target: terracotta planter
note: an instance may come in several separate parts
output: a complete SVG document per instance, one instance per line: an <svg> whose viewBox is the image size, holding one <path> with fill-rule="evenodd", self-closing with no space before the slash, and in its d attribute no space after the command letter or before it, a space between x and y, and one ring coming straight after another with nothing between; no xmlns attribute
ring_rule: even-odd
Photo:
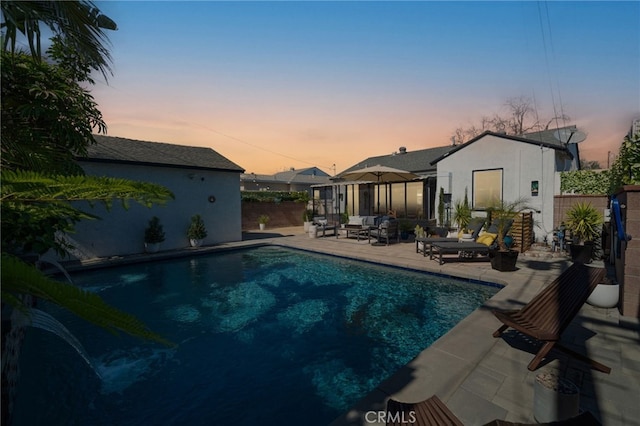
<svg viewBox="0 0 640 426"><path fill-rule="evenodd" d="M516 271L516 264L519 252L514 250L505 251L493 250L489 250L489 256L491 263L492 268L501 272L512 271Z"/></svg>

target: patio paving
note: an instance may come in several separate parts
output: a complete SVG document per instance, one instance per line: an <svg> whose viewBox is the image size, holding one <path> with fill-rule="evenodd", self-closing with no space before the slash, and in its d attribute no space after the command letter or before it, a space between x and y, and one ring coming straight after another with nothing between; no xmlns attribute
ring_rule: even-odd
<svg viewBox="0 0 640 426"><path fill-rule="evenodd" d="M493 338L492 334L501 324L489 311L493 308L516 308L523 305L572 263L566 258L545 259L522 257L518 260L518 271L500 272L492 270L489 262L452 262L441 265L436 261L415 253L415 243L402 242L386 246L371 245L366 241L336 237L311 238L298 228L279 229L280 234L293 236L263 240L273 244L383 264L502 284L506 287L379 386L348 411L334 421L331 426L352 425L376 425L365 420L365 412L384 410L388 397L407 402L418 402L436 393L465 425L481 425L497 418L510 421L536 423L533 414L533 388L535 377L540 372L553 370L574 382L581 389L580 409L589 411L605 425L640 425L640 330L637 320L631 320L622 328L617 309L601 309L585 304L563 336L563 343L569 347L590 356L612 368L610 375L591 369L585 364L554 350L550 362L546 361L533 373L526 368L537 351L537 346L511 330L502 338Z"/></svg>
<svg viewBox="0 0 640 426"><path fill-rule="evenodd" d="M537 372L555 370L581 388L580 409L590 411L605 425L640 425L640 328L637 319L620 318L617 309L601 309L585 304L563 336L563 344L611 367L611 374L606 374L590 369L586 364L552 350L552 360L543 362L534 373L526 368L537 350L536 346L511 330L501 338L493 338L492 334L501 324L489 311L493 308L516 308L522 306L571 264L566 258L539 259L520 256L516 272L500 272L492 270L489 262L452 262L441 265L415 252L415 243L402 242L388 245L372 245L368 241L334 237L311 238L299 227L243 232L243 241L202 247L109 259L98 259L69 267L87 267L190 255L264 244L277 245L393 266L500 284L506 287L393 375L378 385L376 389L331 423L332 426L383 424L367 422L364 415L370 411L384 411L389 397L406 402L418 402L436 394L465 425L481 425L495 419L533 423L533 385Z"/></svg>

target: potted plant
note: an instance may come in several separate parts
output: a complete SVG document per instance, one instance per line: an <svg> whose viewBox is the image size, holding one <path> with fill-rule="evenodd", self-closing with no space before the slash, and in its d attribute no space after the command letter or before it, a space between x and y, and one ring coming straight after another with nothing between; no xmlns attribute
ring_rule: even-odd
<svg viewBox="0 0 640 426"><path fill-rule="evenodd" d="M341 227L344 228L345 226L349 221L349 216L347 212L344 212L340 214L340 219Z"/></svg>
<svg viewBox="0 0 640 426"><path fill-rule="evenodd" d="M260 230L264 230L266 226L270 219L268 215L262 214L264 215L259 216L258 221Z"/></svg>
<svg viewBox="0 0 640 426"><path fill-rule="evenodd" d="M154 253L158 251L161 243L165 240L165 234L162 226L158 217L155 216L149 221L148 226L145 230L144 238L145 246L145 251L149 253Z"/></svg>
<svg viewBox="0 0 640 426"><path fill-rule="evenodd" d="M520 198L513 202L500 201L491 206L489 210L491 221L491 225L495 227L497 248L489 249L489 255L493 269L503 272L516 270L516 264L519 252L508 247L505 242L505 238L515 219L522 211L528 209L525 199Z"/></svg>
<svg viewBox="0 0 640 426"><path fill-rule="evenodd" d="M580 392L576 385L572 382L565 378L559 377L557 373L548 371L537 374L535 379L534 388L534 408L533 413L536 421L542 423L561 421L577 416L579 411L579 402Z"/></svg>
<svg viewBox="0 0 640 426"><path fill-rule="evenodd" d="M200 215L198 214L191 217L191 223L188 229L187 233L188 239L189 237L191 247L199 247L201 244L203 239L207 236L207 232L203 221Z"/></svg>
<svg viewBox="0 0 640 426"><path fill-rule="evenodd" d="M573 205L566 213L566 226L570 229L572 237L572 241L570 245L570 252L574 262L585 263L590 263L594 254L594 246L600 235L603 219L601 214L589 203L580 202Z"/></svg>
<svg viewBox="0 0 640 426"><path fill-rule="evenodd" d="M409 237L409 232L413 229L412 224L409 220L404 219L400 219L399 224L400 236L403 241L407 241Z"/></svg>
<svg viewBox="0 0 640 426"><path fill-rule="evenodd" d="M620 286L618 282L611 278L605 277L601 283L597 284L587 300L587 303L593 306L603 308L612 308L617 306L619 302L620 292ZM604 267L604 262L593 262L595 267Z"/></svg>
<svg viewBox="0 0 640 426"><path fill-rule="evenodd" d="M312 222L313 216L313 210L309 209L305 209L303 213L303 220L304 232L307 233Z"/></svg>
<svg viewBox="0 0 640 426"><path fill-rule="evenodd" d="M454 204L453 222L456 224L459 232L459 237L463 238L462 234L466 233L468 226L472 218L471 208L468 201L467 192L465 188L465 195L464 200L456 200ZM465 236L466 238L471 237L469 236Z"/></svg>

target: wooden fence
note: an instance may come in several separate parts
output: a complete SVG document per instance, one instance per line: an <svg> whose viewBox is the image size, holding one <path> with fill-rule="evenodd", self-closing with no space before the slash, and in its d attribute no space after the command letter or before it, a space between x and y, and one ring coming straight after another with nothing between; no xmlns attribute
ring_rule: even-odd
<svg viewBox="0 0 640 426"><path fill-rule="evenodd" d="M535 239L533 224L533 213L531 212L521 214L515 219L511 229L511 235L514 239L515 249L521 252L527 251L531 246Z"/></svg>

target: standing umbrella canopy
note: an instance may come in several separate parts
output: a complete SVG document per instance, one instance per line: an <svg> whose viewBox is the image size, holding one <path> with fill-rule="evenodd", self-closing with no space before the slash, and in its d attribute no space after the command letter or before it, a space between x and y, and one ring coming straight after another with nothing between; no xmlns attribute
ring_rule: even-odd
<svg viewBox="0 0 640 426"><path fill-rule="evenodd" d="M340 177L352 181L372 181L377 182L378 194L377 211L380 212L380 183L386 183L410 181L419 177L418 175L407 171L380 165L367 167L342 174Z"/></svg>
<svg viewBox="0 0 640 426"><path fill-rule="evenodd" d="M342 174L340 177L346 180L361 181L373 181L385 183L410 181L419 177L418 175L407 171L380 165L367 167Z"/></svg>

